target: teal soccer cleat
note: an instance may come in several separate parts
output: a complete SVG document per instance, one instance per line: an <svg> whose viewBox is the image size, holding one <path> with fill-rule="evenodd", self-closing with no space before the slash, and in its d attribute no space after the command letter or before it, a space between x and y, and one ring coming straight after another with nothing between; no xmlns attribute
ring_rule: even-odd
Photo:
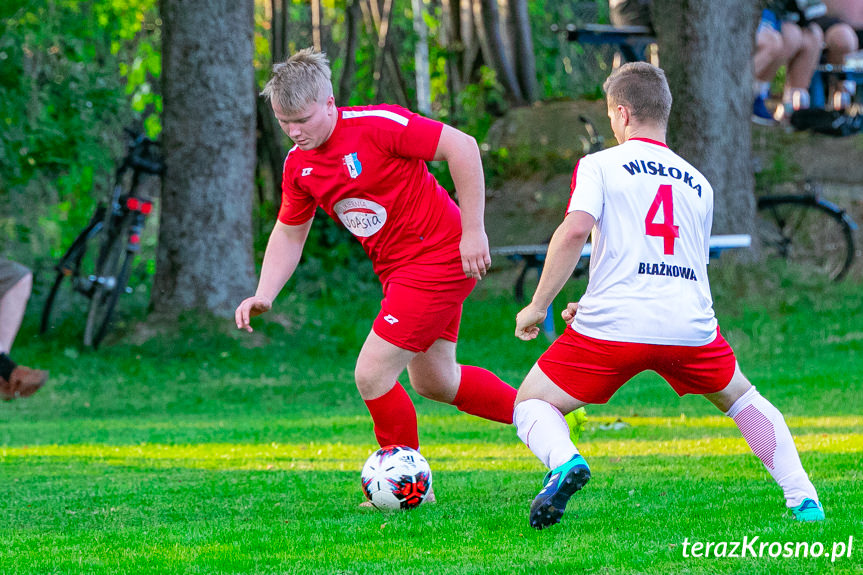
<svg viewBox="0 0 863 575"><path fill-rule="evenodd" d="M822 505L818 502L810 498L805 498L801 504L795 507L791 508L795 519L798 521L810 522L826 520Z"/></svg>
<svg viewBox="0 0 863 575"><path fill-rule="evenodd" d="M529 518L530 526L539 529L558 523L563 515L566 505L570 497L585 486L591 475L588 465L582 456L578 454L567 462L551 471L546 475L543 488L535 498L531 506Z"/></svg>

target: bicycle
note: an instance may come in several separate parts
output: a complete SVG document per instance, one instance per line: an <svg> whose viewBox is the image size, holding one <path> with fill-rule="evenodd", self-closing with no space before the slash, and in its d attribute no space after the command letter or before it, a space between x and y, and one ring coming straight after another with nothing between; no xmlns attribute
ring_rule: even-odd
<svg viewBox="0 0 863 575"><path fill-rule="evenodd" d="M803 183L803 193L761 196L757 200L757 229L762 248L768 257L780 258L793 265L799 265L812 274L819 275L833 281L839 281L844 278L852 266L855 254L854 232L857 228L856 223L845 210L821 196L822 189L819 183L808 180Z"/></svg>
<svg viewBox="0 0 863 575"><path fill-rule="evenodd" d="M97 349L107 333L120 293L131 293L127 285L135 256L140 250L140 235L147 217L152 211L154 201L140 193L141 175L161 175L165 169L157 149L157 143L134 131L125 129L129 139L126 155L116 171L109 204L100 201L88 224L79 234L55 266L56 276L42 311L40 333L45 333L57 319L59 303L69 297L58 297L64 286L90 299L83 339L85 346Z"/></svg>

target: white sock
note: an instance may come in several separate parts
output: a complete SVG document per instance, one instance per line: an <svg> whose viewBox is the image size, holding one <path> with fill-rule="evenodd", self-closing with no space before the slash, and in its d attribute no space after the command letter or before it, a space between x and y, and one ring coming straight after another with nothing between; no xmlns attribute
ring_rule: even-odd
<svg viewBox="0 0 863 575"><path fill-rule="evenodd" d="M547 402L537 399L529 399L519 403L515 408L513 417L518 436L527 446L549 469L553 469L570 460L579 451L571 441L569 426L559 410Z"/></svg>
<svg viewBox="0 0 863 575"><path fill-rule="evenodd" d="M775 480L783 490L787 507L799 506L806 497L818 501L817 493L803 468L790 431L781 413L752 387L734 403L726 414L734 420L751 449L762 462Z"/></svg>
<svg viewBox="0 0 863 575"><path fill-rule="evenodd" d="M799 88L785 88L783 95L783 103L790 104L794 111L799 110L808 109L810 106L810 95L805 89Z"/></svg>

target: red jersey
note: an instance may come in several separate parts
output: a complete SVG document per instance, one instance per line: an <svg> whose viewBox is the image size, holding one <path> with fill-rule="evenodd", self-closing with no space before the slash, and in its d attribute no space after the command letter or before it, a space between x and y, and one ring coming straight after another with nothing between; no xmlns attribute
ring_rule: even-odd
<svg viewBox="0 0 863 575"><path fill-rule="evenodd" d="M286 225L297 225L308 222L318 205L355 235L372 261L375 272L384 284L391 281L418 286L464 279L460 257L461 219L459 208L428 170L425 162L433 159L444 125L393 104L361 107L339 108L335 128L327 141L315 149L304 151L295 146L289 153L284 164L281 208L277 219Z"/></svg>

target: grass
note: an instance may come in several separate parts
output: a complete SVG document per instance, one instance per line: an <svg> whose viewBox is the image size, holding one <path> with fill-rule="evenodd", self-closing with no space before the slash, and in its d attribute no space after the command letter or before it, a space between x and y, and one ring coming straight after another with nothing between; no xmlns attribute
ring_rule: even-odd
<svg viewBox="0 0 863 575"><path fill-rule="evenodd" d="M424 454L432 466L438 503L403 514L360 509L359 469L375 447L372 424L352 382L353 361L379 303L374 288L362 287L348 294L326 290L282 297L275 317L259 323L253 336L230 332L229 324L180 317L175 330L133 329L97 352L81 350L74 323L45 338L36 336L37 300L15 347L18 361L52 370L48 387L32 398L2 405L0 420L0 574L199 574L748 573L859 573L863 567L863 330L863 292L858 284L814 285L752 269L714 266L714 294L722 328L750 379L786 415L805 465L825 505L829 520L820 524L797 524L788 518L778 489L730 421L699 397L678 398L656 375L644 373L622 389L607 406L592 406L580 446L595 474L558 526L538 533L527 525L527 510L545 471L509 427L473 418L415 395ZM466 306L459 349L460 361L491 368L516 386L548 342L519 342L511 335L518 306L506 290L505 271L482 283ZM759 543L824 545L825 557L771 557L769 544L760 557L691 557L691 542L742 542L756 537ZM573 281L559 301L576 297L584 285ZM853 538L850 556L830 558ZM619 418L628 425L617 431L602 428Z"/></svg>

